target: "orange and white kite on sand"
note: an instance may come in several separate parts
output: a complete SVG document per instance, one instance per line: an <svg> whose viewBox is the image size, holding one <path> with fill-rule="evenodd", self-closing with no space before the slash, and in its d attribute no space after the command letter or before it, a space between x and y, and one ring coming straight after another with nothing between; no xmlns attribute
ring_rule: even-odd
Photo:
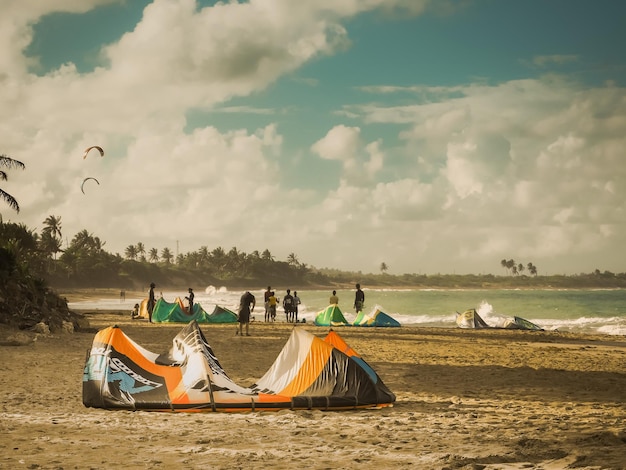
<svg viewBox="0 0 626 470"><path fill-rule="evenodd" d="M287 409L347 410L392 407L396 398L371 367L335 334L325 340L317 337L302 328L295 327L283 349L270 369L251 387L242 387L233 382L225 372L196 322L191 320L177 335L170 350L161 354L152 353L135 343L117 327L109 327L98 332L88 353L83 374L83 404L88 407L133 410L205 412L264 411Z"/></svg>

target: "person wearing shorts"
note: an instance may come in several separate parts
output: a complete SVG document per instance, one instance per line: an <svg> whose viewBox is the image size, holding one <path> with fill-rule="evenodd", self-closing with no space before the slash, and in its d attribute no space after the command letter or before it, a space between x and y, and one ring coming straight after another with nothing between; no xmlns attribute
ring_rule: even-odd
<svg viewBox="0 0 626 470"><path fill-rule="evenodd" d="M243 325L245 325L246 336L250 336L249 331L250 316L254 309L256 302L254 295L247 291L241 296L240 303L238 314L239 327L235 334L243 336Z"/></svg>

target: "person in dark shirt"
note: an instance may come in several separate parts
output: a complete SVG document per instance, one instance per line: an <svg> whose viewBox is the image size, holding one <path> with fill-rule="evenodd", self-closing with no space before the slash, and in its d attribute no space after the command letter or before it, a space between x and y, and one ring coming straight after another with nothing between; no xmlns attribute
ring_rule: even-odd
<svg viewBox="0 0 626 470"><path fill-rule="evenodd" d="M356 283L356 289L355 297L354 306L356 313L358 313L363 310L364 303L365 297L364 293L361 289L360 283Z"/></svg>
<svg viewBox="0 0 626 470"><path fill-rule="evenodd" d="M301 301L298 295L297 296L297 291L294 291L293 297L294 301L294 306L293 315L294 323L298 323L298 315L299 307L298 307L301 303Z"/></svg>
<svg viewBox="0 0 626 470"><path fill-rule="evenodd" d="M271 286L268 286L267 289L264 294L265 317L265 322L267 322L271 320L269 308L269 299L271 295Z"/></svg>
<svg viewBox="0 0 626 470"><path fill-rule="evenodd" d="M154 282L150 283L150 287L147 305L147 309L149 318L149 322L152 322L152 314L154 309L155 303L155 298L154 289L156 286Z"/></svg>
<svg viewBox="0 0 626 470"><path fill-rule="evenodd" d="M250 336L249 331L250 316L253 311L256 304L256 300L253 294L247 291L241 296L238 315L239 328L240 329L236 330L236 335L239 335L243 336L243 326L245 323L246 336Z"/></svg>
<svg viewBox="0 0 626 470"><path fill-rule="evenodd" d="M287 288L285 297L283 299L283 307L287 322L293 322L294 306L294 299L290 292L292 292Z"/></svg>
<svg viewBox="0 0 626 470"><path fill-rule="evenodd" d="M184 298L187 299L189 303L189 308L188 312L190 316L191 315L195 312L193 312L194 299L195 295L192 288L190 288L188 289L189 295Z"/></svg>

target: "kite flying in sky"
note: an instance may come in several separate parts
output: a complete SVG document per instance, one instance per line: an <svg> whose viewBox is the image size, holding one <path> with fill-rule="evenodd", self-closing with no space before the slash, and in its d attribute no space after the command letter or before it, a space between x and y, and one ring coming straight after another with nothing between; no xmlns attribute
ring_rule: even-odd
<svg viewBox="0 0 626 470"><path fill-rule="evenodd" d="M81 191L85 194L84 190L84 186L85 182L89 180L94 180L99 186L99 182L96 178L90 177L88 177L84 179L81 185Z"/></svg>
<svg viewBox="0 0 626 470"><path fill-rule="evenodd" d="M104 155L104 150L99 146L91 146L87 148L86 147L83 157L83 159L85 159L90 151L90 150L95 149L97 149L99 152L101 157L105 156Z"/></svg>

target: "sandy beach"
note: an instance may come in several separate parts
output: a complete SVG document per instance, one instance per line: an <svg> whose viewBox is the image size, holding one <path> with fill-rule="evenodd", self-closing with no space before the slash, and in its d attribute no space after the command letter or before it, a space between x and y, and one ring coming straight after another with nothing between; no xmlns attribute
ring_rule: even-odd
<svg viewBox="0 0 626 470"><path fill-rule="evenodd" d="M97 329L116 324L138 344L154 352L166 351L182 324L151 324L142 320L131 320L128 311L84 311L93 331L44 335L0 328L0 469L207 468L345 469L358 468L489 469L626 469L626 341L624 337L502 330L486 331L412 327L376 329L346 327L336 330L377 372L398 398L394 407L380 410L338 412L288 411L253 413L169 413L114 411L87 408L82 405L82 374L86 352ZM293 325L252 323L250 337L236 337L234 325L200 325L226 372L237 383L250 386L269 368L287 340ZM328 329L301 325L322 338Z"/></svg>

